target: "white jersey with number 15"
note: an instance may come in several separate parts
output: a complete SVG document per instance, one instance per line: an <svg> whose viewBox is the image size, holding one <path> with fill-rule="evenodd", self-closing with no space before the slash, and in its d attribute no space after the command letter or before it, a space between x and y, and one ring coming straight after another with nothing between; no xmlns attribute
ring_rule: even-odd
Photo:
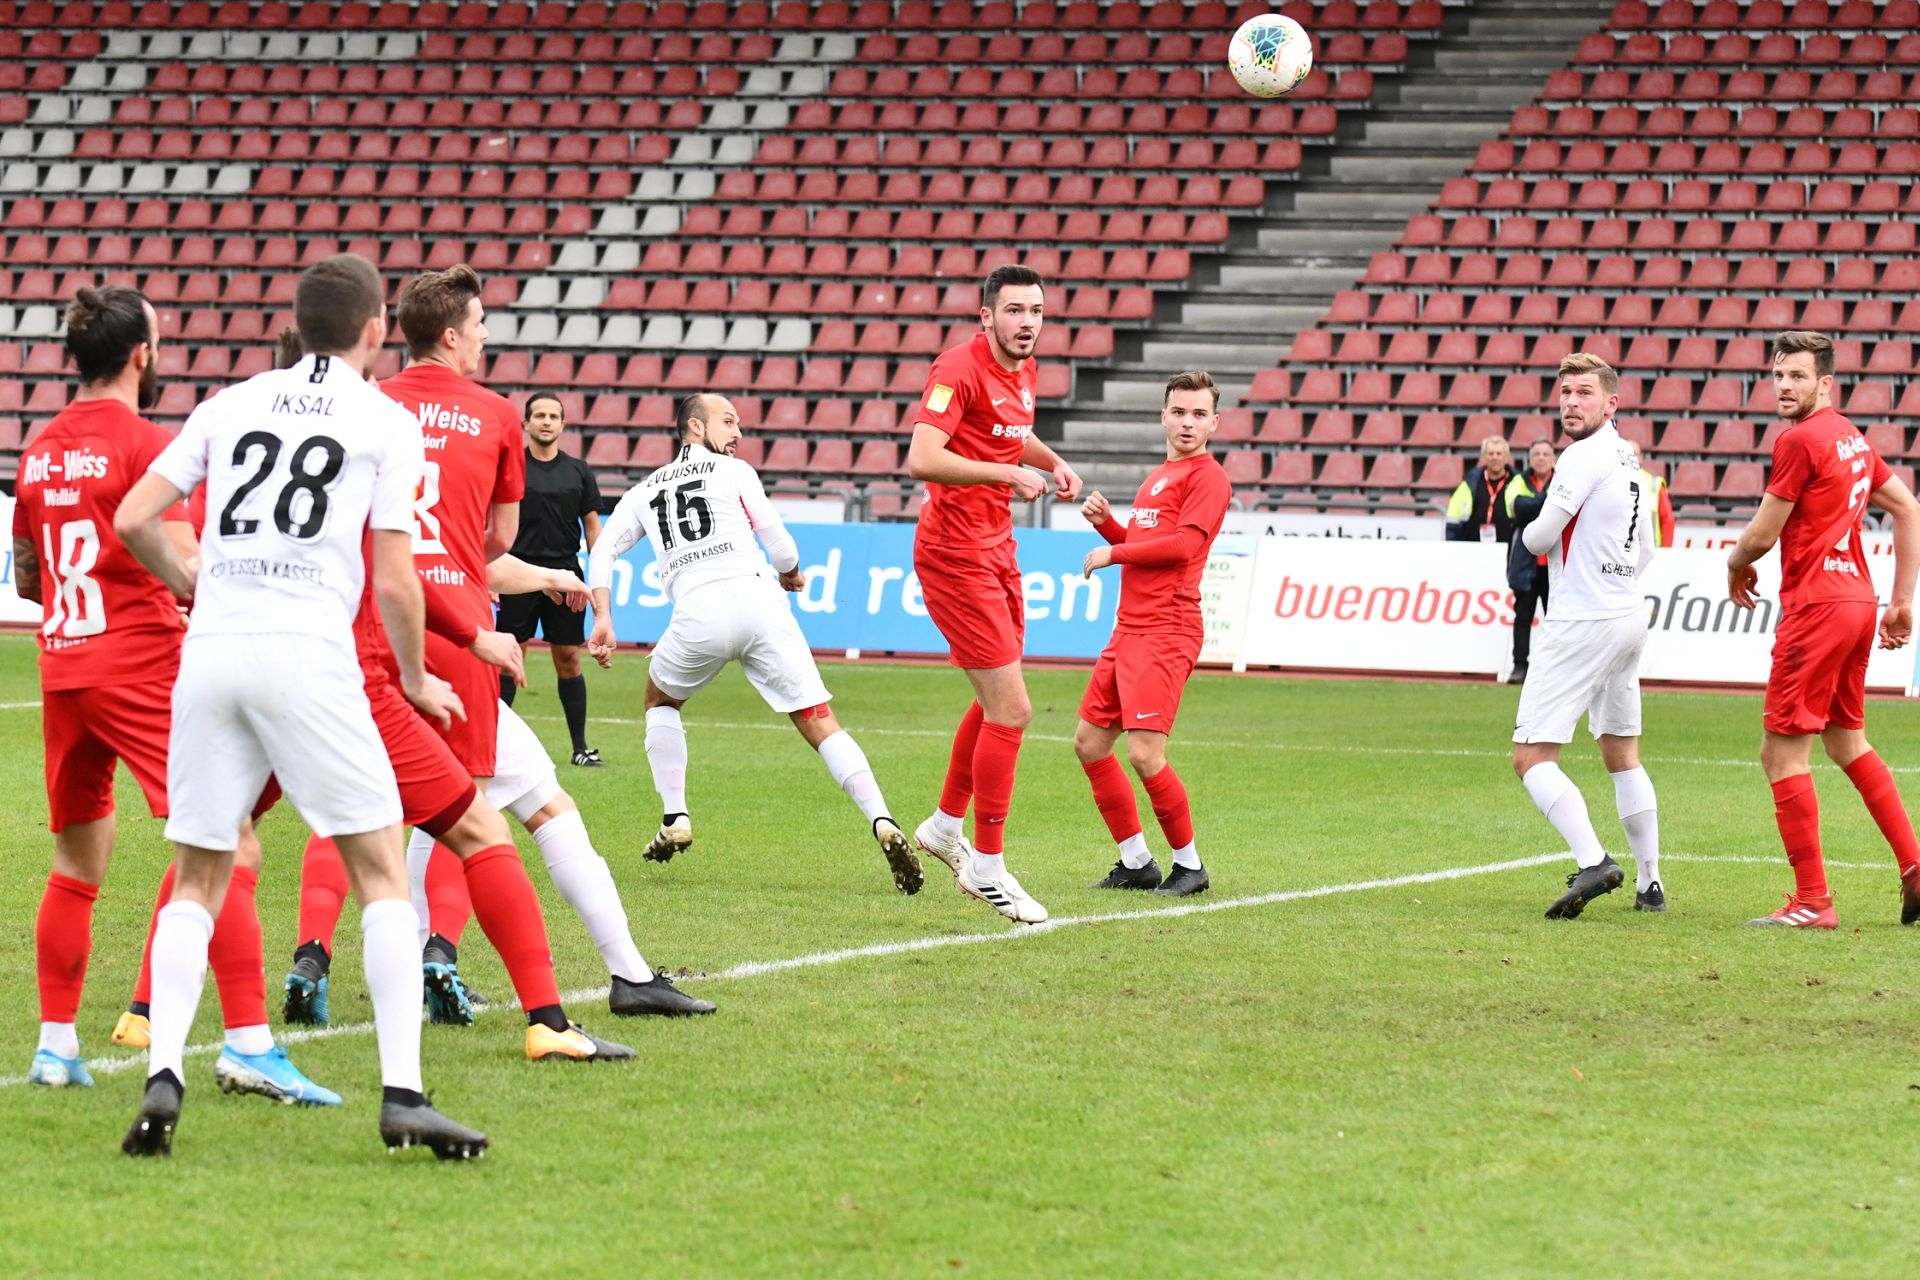
<svg viewBox="0 0 1920 1280"><path fill-rule="evenodd" d="M798 549L766 494L756 471L747 462L688 443L671 462L653 472L626 493L606 520L589 556L588 586L611 588L613 562L643 538L652 538L663 591L676 603L694 588L713 582L746 577L765 577L769 560L781 574L798 567Z"/></svg>
<svg viewBox="0 0 1920 1280"><path fill-rule="evenodd" d="M1556 620L1601 619L1621 616L1646 608L1636 580L1653 553L1653 521L1657 494L1644 492L1635 455L1610 421L1586 438L1573 443L1561 454L1545 501L1574 517L1549 553L1550 582L1548 616Z"/></svg>

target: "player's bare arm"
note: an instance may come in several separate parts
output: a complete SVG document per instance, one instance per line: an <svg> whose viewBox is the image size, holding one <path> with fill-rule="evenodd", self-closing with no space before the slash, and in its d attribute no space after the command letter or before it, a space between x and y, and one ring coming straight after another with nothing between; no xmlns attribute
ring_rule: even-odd
<svg viewBox="0 0 1920 1280"><path fill-rule="evenodd" d="M586 643L589 654L602 668L610 668L612 655L617 643L611 620L611 590L605 587L597 587L592 590L594 617L594 625Z"/></svg>
<svg viewBox="0 0 1920 1280"><path fill-rule="evenodd" d="M525 688L524 656L518 641L509 633L491 630L481 630L467 647L469 652L488 664L504 671L512 677L516 686Z"/></svg>
<svg viewBox="0 0 1920 1280"><path fill-rule="evenodd" d="M594 624L586 645L589 654L602 668L609 668L616 641L611 618L613 567L616 560L646 537L647 528L642 488L634 486L616 505L598 536L589 541L587 580L594 614Z"/></svg>
<svg viewBox="0 0 1920 1280"><path fill-rule="evenodd" d="M1920 571L1920 502L1898 477L1894 477L1870 495L1869 500L1891 517L1895 558L1894 580L1891 597L1880 623L1880 647L1897 650L1911 640L1913 621L1913 600L1916 578Z"/></svg>
<svg viewBox="0 0 1920 1280"><path fill-rule="evenodd" d="M928 423L915 423L907 459L907 471L912 478L920 481L953 486L1007 484L1013 488L1015 497L1026 502L1034 501L1048 490L1046 480L1038 473L1023 465L986 462L962 457L949 450L950 434Z"/></svg>
<svg viewBox="0 0 1920 1280"><path fill-rule="evenodd" d="M143 475L128 492L115 513L115 531L132 554L179 599L191 599L194 591L194 568L182 554L161 520L162 514L187 496L167 480L151 472Z"/></svg>
<svg viewBox="0 0 1920 1280"><path fill-rule="evenodd" d="M16 537L13 541L13 573L16 593L23 599L36 603L41 603L40 568L35 547L31 539Z"/></svg>
<svg viewBox="0 0 1920 1280"><path fill-rule="evenodd" d="M1757 602L1755 591L1758 575L1753 565L1775 547L1795 504L1769 492L1764 496L1759 510L1743 531L1728 559L1728 589L1730 598L1741 609L1753 609ZM1909 580L1909 601L1911 597L1911 580Z"/></svg>
<svg viewBox="0 0 1920 1280"><path fill-rule="evenodd" d="M488 589L500 595L544 592L556 602L578 611L585 608L588 601L588 588L578 575L569 570L543 568L531 565L508 553L490 561L488 567Z"/></svg>
<svg viewBox="0 0 1920 1280"><path fill-rule="evenodd" d="M805 588L807 581L805 571L797 566L793 569L779 573L778 581L782 588L788 592L797 593Z"/></svg>
<svg viewBox="0 0 1920 1280"><path fill-rule="evenodd" d="M1023 442L1022 464L1050 473L1055 483L1055 496L1066 501L1075 501L1081 492L1082 481L1075 471L1047 444L1030 433Z"/></svg>
<svg viewBox="0 0 1920 1280"><path fill-rule="evenodd" d="M602 521L597 511L589 510L582 514L583 537L586 548L590 551L599 538L602 526Z"/></svg>
<svg viewBox="0 0 1920 1280"><path fill-rule="evenodd" d="M424 613L423 590L413 564L411 531L376 529L372 531L372 568L375 596L400 673L402 693L423 714L446 730L454 717L467 718L461 700L448 683L428 674L424 665Z"/></svg>
<svg viewBox="0 0 1920 1280"><path fill-rule="evenodd" d="M519 519L519 502L494 502L490 508L487 531L484 543L484 553L489 562L509 553L518 535Z"/></svg>

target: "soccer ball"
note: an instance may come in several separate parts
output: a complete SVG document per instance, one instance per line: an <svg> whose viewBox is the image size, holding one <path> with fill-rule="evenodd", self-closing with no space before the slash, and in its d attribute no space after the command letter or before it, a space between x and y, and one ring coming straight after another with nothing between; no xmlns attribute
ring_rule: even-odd
<svg viewBox="0 0 1920 1280"><path fill-rule="evenodd" d="M1296 88L1308 75L1312 66L1312 50L1310 38L1302 26L1293 19L1277 13L1267 13L1250 18L1234 33L1228 49L1228 67L1242 88L1256 96L1268 98L1281 96Z"/></svg>

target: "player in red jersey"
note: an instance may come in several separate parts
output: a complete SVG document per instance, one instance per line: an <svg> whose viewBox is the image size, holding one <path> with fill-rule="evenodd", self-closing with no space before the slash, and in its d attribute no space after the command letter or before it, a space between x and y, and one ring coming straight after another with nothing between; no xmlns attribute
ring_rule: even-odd
<svg viewBox="0 0 1920 1280"><path fill-rule="evenodd" d="M42 1085L89 1085L74 1024L90 951L92 913L115 841L114 763L124 760L157 817L167 815L167 757L172 695L185 630L180 605L131 555L113 531L119 501L173 437L137 414L157 396L158 318L132 288L81 289L67 312L65 345L83 384L76 401L41 432L20 459L13 537L18 590L24 598L42 600L41 659L46 782L56 854L35 927L43 1029L28 1079ZM209 957L221 998L227 1040L215 1069L222 1087L319 1104L338 1103L338 1097L303 1077L274 1045L268 1026L261 969L261 931L253 896L261 851L249 825L243 829L234 876L210 942ZM169 537L192 556L196 542L184 510L173 507L162 516ZM160 890L163 901L171 893L171 867Z"/></svg>
<svg viewBox="0 0 1920 1280"><path fill-rule="evenodd" d="M1188 797L1178 776L1166 760L1166 748L1185 684L1197 662L1204 638L1199 588L1209 552L1232 498L1230 481L1206 448L1217 424L1218 389L1206 372L1181 372L1167 382L1161 419L1167 442L1167 461L1147 476L1136 493L1130 521L1119 523L1102 493L1091 492L1081 510L1107 544L1089 551L1083 568L1088 575L1112 564L1122 565L1120 603L1113 637L1099 658L1080 706L1074 748L1092 787L1095 801L1120 853L1109 875L1092 887L1136 889L1180 897L1207 891L1211 880L1196 851ZM1164 881L1144 839L1134 794L1113 752L1122 731L1126 734L1128 759L1143 784L1172 853L1174 869Z"/></svg>
<svg viewBox="0 0 1920 1280"><path fill-rule="evenodd" d="M1864 736L1865 681L1879 609L1861 537L1861 517L1868 501L1891 516L1895 556L1892 596L1877 629L1881 648L1902 648L1911 637L1916 573L1920 571L1920 504L1832 403L1835 347L1825 334L1787 330L1773 340L1774 378L1780 415L1791 424L1775 441L1771 474L1761 507L1729 556L1729 594L1739 608L1755 608L1756 563L1777 541L1781 549L1781 599L1764 708L1761 761L1774 795L1775 815L1797 886L1781 909L1750 924L1835 929L1837 918L1822 861L1817 802L1809 765L1813 738L1817 733L1829 757L1847 773L1894 853L1900 870L1903 925L1920 920L1920 847L1891 773Z"/></svg>
<svg viewBox="0 0 1920 1280"><path fill-rule="evenodd" d="M1024 596L1012 532L1010 498L1030 503L1048 490L1047 471L1059 498L1077 499L1081 479L1034 433L1036 369L1033 355L1043 323L1043 283L1038 273L1022 265L997 267L984 281L981 334L935 359L915 422L906 466L912 478L928 483L915 537L914 568L928 613L950 646L950 661L964 672L977 694L957 729L939 807L914 833L920 847L950 865L962 889L1018 923L1039 923L1048 915L1004 867L1004 835L1021 741L1032 712L1020 663L1024 638ZM970 803L975 807L974 841L969 844L961 827Z"/></svg>

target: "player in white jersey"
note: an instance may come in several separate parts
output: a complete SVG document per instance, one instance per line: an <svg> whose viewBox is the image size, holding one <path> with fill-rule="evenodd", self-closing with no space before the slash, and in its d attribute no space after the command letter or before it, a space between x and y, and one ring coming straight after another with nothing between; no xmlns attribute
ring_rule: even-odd
<svg viewBox="0 0 1920 1280"><path fill-rule="evenodd" d="M140 1111L121 1146L131 1155L169 1154L182 1100L183 1051L203 987L212 922L224 895L240 830L270 773L315 834L336 840L362 909L364 968L374 1012L383 1085L380 1132L389 1149L424 1143L443 1159L478 1156L489 1140L432 1110L421 1080L417 920L403 866L399 791L366 697L351 625L363 591L363 536L371 528L373 588L409 701L443 723L463 711L449 687L424 672L422 590L413 569L411 537L423 455L417 423L365 379L387 333L382 281L365 259L341 254L309 267L296 290L295 318L310 354L291 368L265 373L207 399L122 501L114 526L131 552L178 596L196 601L173 694L167 835L176 845L176 890L153 928L150 1069ZM159 516L205 481L208 513L197 566L183 559L161 529Z"/></svg>
<svg viewBox="0 0 1920 1280"><path fill-rule="evenodd" d="M652 655L646 692L648 758L663 805L662 825L643 856L661 862L693 843L686 798L687 745L679 708L734 660L773 710L787 715L868 821L901 894L915 894L924 883L919 859L891 816L862 748L838 725L813 656L782 593L804 589L797 548L750 465L732 456L742 431L732 402L713 394L694 394L682 401L678 411L681 448L676 458L635 485L616 505L589 554L588 586L592 589L595 619L588 652L606 668L616 643L610 614L613 562L643 538L652 538L663 590L674 607L669 625Z"/></svg>
<svg viewBox="0 0 1920 1280"><path fill-rule="evenodd" d="M1514 733L1514 768L1534 802L1568 844L1577 864L1564 893L1546 911L1547 918L1577 918L1587 903L1621 885L1624 872L1602 849L1579 789L1559 768L1559 756L1584 712L1613 781L1619 815L1638 866L1636 910L1664 911L1666 894L1660 881L1657 809L1653 786L1637 755L1642 715L1638 671L1646 636L1646 604L1636 583L1653 553L1656 494L1645 492L1636 456L1612 423L1618 402L1618 373L1596 356L1574 352L1558 366L1562 429L1574 442L1561 455L1540 514L1521 533L1529 552L1548 555L1552 607L1522 691Z"/></svg>

